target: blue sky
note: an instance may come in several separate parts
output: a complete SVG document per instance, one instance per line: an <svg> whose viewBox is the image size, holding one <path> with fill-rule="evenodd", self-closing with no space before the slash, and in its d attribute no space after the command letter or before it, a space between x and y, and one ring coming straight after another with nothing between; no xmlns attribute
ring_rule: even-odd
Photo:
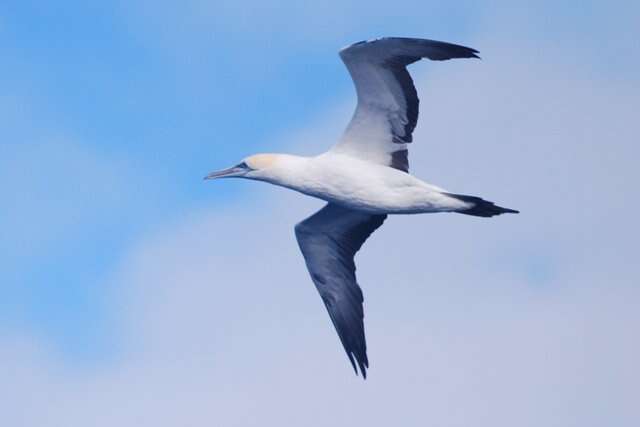
<svg viewBox="0 0 640 427"><path fill-rule="evenodd" d="M412 70L423 101L412 164L415 174L438 185L499 200L522 210L521 217L487 223L437 217L397 219L375 240L361 270L367 301L389 303L368 311L370 345L377 353L380 386L414 390L418 382L402 369L390 380L392 353L383 344L400 342L388 325L425 324L418 352L434 364L457 361L459 372L470 372L480 366L454 353L476 343L479 360L490 364L500 338L508 338L528 349L576 344L537 369L554 374L548 383L524 379L531 402L548 392L544 385L556 384L557 405L585 381L575 407L601 401L597 387L618 389L620 398L582 415L593 422L620 414L620 425L634 425L625 398L637 373L624 371L632 365L592 349L605 344L636 355L620 325L639 322L626 304L639 296L633 257L638 201L627 199L639 177L635 167L640 56L637 4L630 2L393 2L332 1L305 6L298 2L137 2L3 2L0 9L0 191L5 201L0 212L0 338L8 366L16 366L15 386L52 390L74 403L81 390L90 389L87 415L99 410L104 391L131 387L119 378L128 373L144 387L159 387L153 376L166 371L159 386L185 386L179 376L207 396L205 383L233 389L225 399L230 408L244 401L249 389L268 391L269 379L289 362L297 379L307 350L330 357L328 377L322 362L315 362L308 381L344 381L345 393L357 393L332 330L297 254L290 228L319 205L267 187L244 182L202 183L202 175L254 152L281 151L309 154L328 148L347 122L354 100L352 85L336 51L353 41L386 35L418 36L463 43L480 50L483 61L416 65ZM493 425L504 425L465 397L465 379L426 370L423 377L451 393L470 414L484 414ZM396 234L411 236L410 226L440 229L426 240L462 239L420 257L420 241L398 241ZM432 286L418 289L414 279L425 272L400 269L405 264L435 265ZM454 301L479 318L478 329L456 318ZM508 380L488 373L486 377L471 378L469 386L484 390L485 380L513 386ZM519 325L539 347L529 347L503 325ZM289 344L281 329L294 314L298 324L291 333L298 345ZM242 338L250 336L261 352L260 364L251 358ZM406 259L383 250L388 241L409 248ZM619 365L620 373L613 380L593 367ZM51 412L69 425L83 424L63 409ZM241 300L252 313L244 322L233 309ZM572 421L570 409L538 412ZM242 281L236 273L246 270L247 255L257 263ZM395 284L403 295L375 283L379 277ZM225 364L226 372L206 370L210 360ZM516 401L521 413L536 413L536 407ZM41 383L19 369L55 379ZM578 381L566 370L585 372L587 379ZM373 384L365 397L383 399ZM300 385L284 374L278 377L287 386ZM147 414L150 407L143 403L131 413ZM178 360L200 369L182 372ZM462 417L439 425L466 425ZM570 356L579 356L575 366L561 362ZM149 372L136 368L142 364L159 367ZM585 350L597 355L580 363ZM312 345L316 332L327 340ZM264 279L277 297L262 289ZM547 337L539 324L556 331ZM417 402L406 414L420 413ZM498 354L519 355L515 348ZM251 327L260 322L260 335Z"/></svg>
<svg viewBox="0 0 640 427"><path fill-rule="evenodd" d="M199 2L126 5L118 2L100 6L77 2L44 5L38 2L11 2L2 6L2 55L7 66L1 71L5 117L3 129L3 192L11 198L1 223L4 230L2 281L7 286L4 315L9 322L19 322L54 342L67 356L104 354L105 313L101 301L109 290L105 282L127 249L139 237L191 210L222 203L228 197L236 197L245 186L232 184L213 189L198 181L204 173L256 151L274 150L273 136L287 131L350 95L351 83L335 53L339 47L358 39L399 32L374 8L371 20L351 28L348 20L334 33L325 14L314 20L312 11L287 1L259 13L250 7ZM473 32L475 7L437 7L430 34L461 39ZM318 33L295 22L297 14L318 27ZM445 17L457 23L456 31L446 30ZM410 27L421 27L417 19L401 33L416 34ZM291 15L276 14L275 7L290 9ZM226 10L230 19L218 15L218 9Z"/></svg>

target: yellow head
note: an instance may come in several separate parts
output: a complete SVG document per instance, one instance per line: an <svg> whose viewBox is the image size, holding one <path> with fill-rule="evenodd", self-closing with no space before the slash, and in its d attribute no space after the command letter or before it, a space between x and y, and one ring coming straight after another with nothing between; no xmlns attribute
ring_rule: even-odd
<svg viewBox="0 0 640 427"><path fill-rule="evenodd" d="M275 165L280 155L274 154L256 154L246 158L240 163L230 168L213 172L207 175L204 179L211 179L235 177L260 179L264 172L267 171Z"/></svg>
<svg viewBox="0 0 640 427"><path fill-rule="evenodd" d="M276 161L278 155L274 154L255 154L244 159L244 163L246 163L251 169L256 170L263 170L268 168L272 166Z"/></svg>

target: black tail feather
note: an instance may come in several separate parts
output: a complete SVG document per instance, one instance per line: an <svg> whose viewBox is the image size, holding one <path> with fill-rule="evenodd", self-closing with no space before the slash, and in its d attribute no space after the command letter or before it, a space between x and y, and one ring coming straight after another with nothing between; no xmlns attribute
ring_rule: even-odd
<svg viewBox="0 0 640 427"><path fill-rule="evenodd" d="M443 193L449 196L455 198L464 202L472 204L472 207L462 210L457 211L457 213L468 215L483 217L490 217L506 213L511 213L518 214L519 211L498 206L491 202L475 196L464 195L448 193Z"/></svg>

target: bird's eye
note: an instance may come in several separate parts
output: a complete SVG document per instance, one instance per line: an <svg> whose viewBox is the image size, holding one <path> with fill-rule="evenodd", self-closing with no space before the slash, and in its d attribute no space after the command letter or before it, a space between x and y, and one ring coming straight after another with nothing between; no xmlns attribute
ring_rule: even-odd
<svg viewBox="0 0 640 427"><path fill-rule="evenodd" d="M239 168L248 170L251 169L247 164L246 162L242 162L235 167Z"/></svg>

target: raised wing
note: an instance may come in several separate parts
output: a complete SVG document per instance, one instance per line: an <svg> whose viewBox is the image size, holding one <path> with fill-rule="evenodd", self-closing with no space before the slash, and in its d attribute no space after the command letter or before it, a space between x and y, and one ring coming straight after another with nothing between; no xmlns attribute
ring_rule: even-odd
<svg viewBox="0 0 640 427"><path fill-rule="evenodd" d="M313 215L296 225L295 230L297 239L311 277L325 305L351 363L357 375L356 362L364 379L368 365L363 318L363 297L362 292L356 281L354 257L365 241L385 221L386 215L371 215L351 210L330 203Z"/></svg>
<svg viewBox="0 0 640 427"><path fill-rule="evenodd" d="M454 58L478 58L476 50L463 46L432 40L408 38L382 38L376 40L356 43L340 51L341 58L347 67L355 85L358 101L356 110L341 140L333 149L362 159L389 166L404 171L408 171L408 155L407 144L412 142L412 133L417 124L419 107L419 101L415 87L406 66L423 58L434 60L446 60Z"/></svg>

